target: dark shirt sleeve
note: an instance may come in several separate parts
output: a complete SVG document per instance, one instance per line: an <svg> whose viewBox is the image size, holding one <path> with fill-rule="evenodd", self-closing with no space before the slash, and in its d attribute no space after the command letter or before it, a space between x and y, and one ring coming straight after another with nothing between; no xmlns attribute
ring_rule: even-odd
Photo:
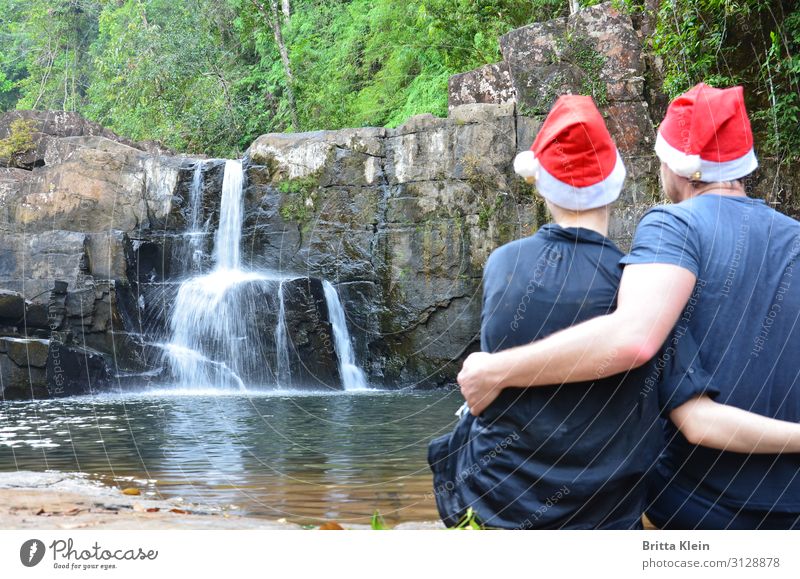
<svg viewBox="0 0 800 579"><path fill-rule="evenodd" d="M715 399L719 394L719 390L713 385L713 378L701 365L699 355L699 347L688 328L684 326L677 326L670 337L665 343L659 356L655 359L656 371L660 368L662 372L658 386L659 406L663 417L668 418L670 412L695 397L705 394Z"/></svg>
<svg viewBox="0 0 800 579"><path fill-rule="evenodd" d="M700 270L700 254L696 234L690 224L688 211L674 206L659 206L650 210L642 219L638 225L630 253L620 261L620 265L635 264L671 264L690 270L697 278Z"/></svg>

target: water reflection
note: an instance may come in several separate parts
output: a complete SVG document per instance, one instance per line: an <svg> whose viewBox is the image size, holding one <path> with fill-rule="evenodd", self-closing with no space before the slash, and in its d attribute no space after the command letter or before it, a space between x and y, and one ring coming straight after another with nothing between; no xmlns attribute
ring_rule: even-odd
<svg viewBox="0 0 800 579"><path fill-rule="evenodd" d="M460 395L453 390L433 392L368 392L352 394L284 395L202 395L182 396L164 392L122 397L90 397L34 402L5 403L0 406L0 470L40 470L79 471L106 478L131 477L139 481L156 480L154 490L164 496L259 516L282 517L308 523L325 517L363 522L378 508L389 522L437 518L431 492L431 480L425 459L429 439L452 428L454 411L460 404Z"/></svg>

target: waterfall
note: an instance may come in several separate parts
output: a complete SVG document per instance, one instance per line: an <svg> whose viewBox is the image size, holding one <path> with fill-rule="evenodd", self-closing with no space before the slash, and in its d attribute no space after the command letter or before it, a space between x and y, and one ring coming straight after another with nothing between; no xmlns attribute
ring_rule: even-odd
<svg viewBox="0 0 800 579"><path fill-rule="evenodd" d="M355 357L346 323L345 313L335 287L329 281L323 280L323 287L331 325L333 330L335 347L339 362L340 375L343 382L344 389L348 391L367 389L367 382L364 373L355 363Z"/></svg>
<svg viewBox="0 0 800 579"><path fill-rule="evenodd" d="M187 388L210 386L221 388L244 388L243 375L260 375L264 381L275 381L268 367L259 372L254 366L264 366L265 346L248 318L248 312L252 310L259 293L270 283L270 277L256 272L247 272L240 269L239 241L241 237L243 172L241 161L227 160L225 166L221 197L220 224L216 234L214 251L215 267L209 274L194 277L182 283L177 294L170 323L172 334L171 341L164 346L171 368L180 386ZM195 208L193 202L190 226L199 224L199 216L195 221ZM193 180L192 190L199 192L202 187ZM196 168L194 178L199 174Z"/></svg>
<svg viewBox="0 0 800 579"><path fill-rule="evenodd" d="M290 340L284 283L290 279L268 272L247 271L241 268L240 244L243 216L243 169L240 161L228 160L225 165L222 188L219 226L215 234L214 267L208 274L193 277L180 284L170 321L171 337L170 342L162 345L179 386L189 389L208 387L224 389L244 389L248 386L292 386ZM328 281L322 281L323 288L333 334L340 376L345 390L358 390L367 388L365 376L357 366L345 320L345 314L335 289ZM201 167L197 164L190 194L191 212L188 225L193 231L200 228L200 197L202 193Z"/></svg>
<svg viewBox="0 0 800 579"><path fill-rule="evenodd" d="M291 387L291 379L289 363L288 334L285 315L284 284L281 280L278 291L279 305L278 321L275 332L275 339L277 354L277 377L279 384L285 387Z"/></svg>
<svg viewBox="0 0 800 579"><path fill-rule="evenodd" d="M189 208L190 210L188 222L189 250L189 270L198 270L203 250L203 238L205 231L205 226L202 220L202 208L203 194L202 187L203 183L202 178L202 173L204 162L201 160L196 163L189 192Z"/></svg>
<svg viewBox="0 0 800 579"><path fill-rule="evenodd" d="M243 179L243 174L241 161L235 160L226 160L223 182L219 226L215 238L214 254L216 269L221 270L238 270L240 265L240 242L243 214L243 201L242 197Z"/></svg>

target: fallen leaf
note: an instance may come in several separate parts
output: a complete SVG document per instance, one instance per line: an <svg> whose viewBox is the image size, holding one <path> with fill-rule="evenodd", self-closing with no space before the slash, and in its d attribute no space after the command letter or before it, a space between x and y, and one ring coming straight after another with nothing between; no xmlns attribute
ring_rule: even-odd
<svg viewBox="0 0 800 579"><path fill-rule="evenodd" d="M126 488L122 490L123 494L131 496L138 496L141 494L139 489L137 488Z"/></svg>
<svg viewBox="0 0 800 579"><path fill-rule="evenodd" d="M159 512L160 510L160 508L152 507L147 509L146 508L146 512L151 513Z"/></svg>
<svg viewBox="0 0 800 579"><path fill-rule="evenodd" d="M170 508L170 512L178 514L188 514L188 512L187 511L175 508L171 509Z"/></svg>
<svg viewBox="0 0 800 579"><path fill-rule="evenodd" d="M331 521L321 524L318 529L321 530L345 530L342 526L335 522Z"/></svg>
<svg viewBox="0 0 800 579"><path fill-rule="evenodd" d="M39 508L41 509L35 514L38 516L45 514L45 510L43 508Z"/></svg>

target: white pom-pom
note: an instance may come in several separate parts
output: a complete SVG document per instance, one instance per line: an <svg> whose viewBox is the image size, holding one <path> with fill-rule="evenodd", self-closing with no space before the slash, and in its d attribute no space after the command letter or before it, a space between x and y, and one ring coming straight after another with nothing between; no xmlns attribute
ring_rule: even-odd
<svg viewBox="0 0 800 579"><path fill-rule="evenodd" d="M520 153L514 158L514 171L519 175L525 178L538 176L539 163L532 151L528 150Z"/></svg>

